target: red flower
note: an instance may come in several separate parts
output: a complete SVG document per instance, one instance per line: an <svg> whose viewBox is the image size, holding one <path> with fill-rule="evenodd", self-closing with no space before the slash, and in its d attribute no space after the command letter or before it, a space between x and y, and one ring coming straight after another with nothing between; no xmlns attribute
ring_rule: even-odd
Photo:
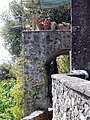
<svg viewBox="0 0 90 120"><path fill-rule="evenodd" d="M41 20L35 20L35 24L40 24L41 22Z"/></svg>
<svg viewBox="0 0 90 120"><path fill-rule="evenodd" d="M45 18L44 24L50 24L50 20L46 19Z"/></svg>

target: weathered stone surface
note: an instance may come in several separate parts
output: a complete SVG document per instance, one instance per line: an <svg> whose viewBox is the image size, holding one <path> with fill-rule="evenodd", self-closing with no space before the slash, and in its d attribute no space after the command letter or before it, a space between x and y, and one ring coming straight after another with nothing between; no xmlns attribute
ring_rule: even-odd
<svg viewBox="0 0 90 120"><path fill-rule="evenodd" d="M50 100L48 96L48 82L46 72L45 64L46 64L52 61L56 57L61 54L69 54L69 50L71 49L71 32L69 31L29 31L23 32L24 46L24 56L25 60L24 65L24 73L25 79L24 84L25 90L24 99L25 97L24 104L25 115L29 115L32 111L40 109L48 109L46 108L50 106ZM33 82L38 81L40 85L41 84L39 87L39 92L38 96L40 98L36 100L33 107L33 96L33 92L36 92L32 90L31 84L31 80L35 81ZM34 110L33 108L34 106Z"/></svg>
<svg viewBox="0 0 90 120"><path fill-rule="evenodd" d="M89 13L90 9L90 0L72 0L72 63L73 69L84 69L88 71L90 74L90 11Z"/></svg>
<svg viewBox="0 0 90 120"><path fill-rule="evenodd" d="M66 76L67 75L62 75L56 74L58 75L52 75L52 80L53 78L52 85L53 102L53 120L88 120L90 117L90 81L86 81L86 80L74 77Z"/></svg>

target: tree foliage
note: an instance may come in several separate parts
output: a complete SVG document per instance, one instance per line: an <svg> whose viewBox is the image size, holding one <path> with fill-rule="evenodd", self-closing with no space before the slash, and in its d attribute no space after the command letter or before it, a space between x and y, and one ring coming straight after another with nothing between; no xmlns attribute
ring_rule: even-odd
<svg viewBox="0 0 90 120"><path fill-rule="evenodd" d="M1 19L4 21L4 25L1 30L1 34L5 41L5 43L4 41L6 47L12 55L20 56L20 52L22 48L22 41L21 36L22 28L26 26L26 25L30 25L31 27L32 23L32 16L33 12L35 15L35 19L39 19L43 20L50 17L51 21L55 21L56 23L65 22L70 22L71 19L70 14L70 5L68 4L64 4L61 6L57 8L53 9L47 9L41 10L39 5L35 4L34 5L34 12L32 9L32 4L30 0L26 0L26 1L21 3L21 2L22 1L18 2L15 0L14 0L10 3L9 8L9 12L6 12L6 11L1 15Z"/></svg>
<svg viewBox="0 0 90 120"><path fill-rule="evenodd" d="M0 67L0 81L5 80L12 79L16 79L16 76L13 70L13 65L12 65L8 63L3 63L5 64L1 64Z"/></svg>
<svg viewBox="0 0 90 120"><path fill-rule="evenodd" d="M2 21L3 19L4 25L1 29L1 36L2 36L4 40L4 44L5 46L9 51L12 55L19 56L20 54L20 52L22 48L22 43L21 45L22 41L21 36L22 28L21 23L22 25L21 21L22 23L21 13L22 11L19 3L17 3L15 1L11 2L11 3L9 7L10 9L9 13L8 13L5 11L1 16Z"/></svg>
<svg viewBox="0 0 90 120"><path fill-rule="evenodd" d="M71 20L71 14L70 10L71 12L71 8L70 4L65 4L65 3L61 6L56 8L50 9L44 9L46 10L42 9L44 10L38 9L37 16L37 18L43 20L47 18L48 18L52 19L50 20L56 22L58 24L64 22L69 22L70 24Z"/></svg>

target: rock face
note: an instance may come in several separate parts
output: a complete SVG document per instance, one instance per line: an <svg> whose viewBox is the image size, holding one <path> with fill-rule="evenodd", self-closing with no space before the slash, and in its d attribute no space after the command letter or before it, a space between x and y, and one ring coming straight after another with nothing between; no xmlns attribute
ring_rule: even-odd
<svg viewBox="0 0 90 120"><path fill-rule="evenodd" d="M72 61L73 69L82 69L87 70L90 74L90 11L89 13L90 9L90 0L72 0Z"/></svg>
<svg viewBox="0 0 90 120"><path fill-rule="evenodd" d="M52 75L52 79L53 81L52 86L53 102L53 120L90 120L90 81L87 81L83 79L74 77L70 77L65 75L60 75L56 74L58 75Z"/></svg>
<svg viewBox="0 0 90 120"><path fill-rule="evenodd" d="M46 71L46 64L50 62L54 59L59 55L65 54L69 54L69 50L71 49L71 32L69 31L28 31L25 32L23 32L24 48L24 56L25 60L24 65L24 79L25 77L24 86L25 91L24 96L24 105L25 115L28 115L33 112L31 111L38 110L47 109L47 108L50 104L48 96L48 81ZM33 87L32 89L32 85L33 83Z"/></svg>

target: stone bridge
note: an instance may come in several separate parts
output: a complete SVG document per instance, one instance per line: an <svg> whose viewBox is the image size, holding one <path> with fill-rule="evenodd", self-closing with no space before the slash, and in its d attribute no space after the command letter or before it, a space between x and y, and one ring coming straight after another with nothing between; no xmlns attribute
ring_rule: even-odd
<svg viewBox="0 0 90 120"><path fill-rule="evenodd" d="M24 49L24 59L25 57L24 70L25 79L24 84L25 90L24 99L25 97L24 106L25 114L27 115L29 114L36 109L47 109L50 105L50 99L48 95L48 90L50 86L48 86L48 71L47 67L57 56L65 54L65 55L69 54L69 52L71 49L71 31L25 31L24 33L23 31ZM36 91L38 88L39 92L37 93ZM39 98L35 98L38 94ZM34 84L34 86L32 89L32 84ZM32 100L36 99L35 100L35 101ZM31 99L32 98L34 99Z"/></svg>

